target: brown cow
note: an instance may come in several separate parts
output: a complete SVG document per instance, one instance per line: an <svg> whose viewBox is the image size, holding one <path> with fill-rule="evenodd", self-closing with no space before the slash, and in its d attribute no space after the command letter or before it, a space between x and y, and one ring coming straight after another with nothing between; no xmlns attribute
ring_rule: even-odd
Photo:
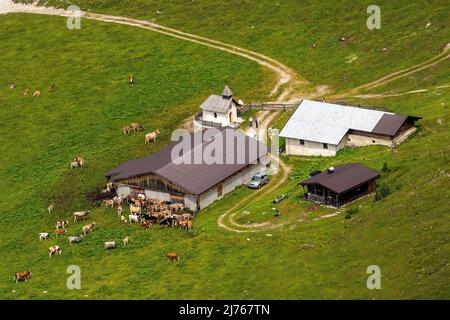
<svg viewBox="0 0 450 320"><path fill-rule="evenodd" d="M180 258L176 253L170 252L171 253L167 253L166 256L167 257L169 261L179 261L180 259Z"/></svg>
<svg viewBox="0 0 450 320"><path fill-rule="evenodd" d="M62 251L60 247L56 245L54 246L52 246L48 248L49 257L51 257L55 254L57 255L61 255L62 253Z"/></svg>
<svg viewBox="0 0 450 320"><path fill-rule="evenodd" d="M88 233L92 233L94 228L96 225L96 223L94 222L91 223L82 227L82 231L85 237Z"/></svg>
<svg viewBox="0 0 450 320"><path fill-rule="evenodd" d="M23 280L23 281L27 282L27 280L31 277L32 273L30 269L29 271L21 272L19 272L15 273L14 278L15 282L18 283L18 282Z"/></svg>
<svg viewBox="0 0 450 320"><path fill-rule="evenodd" d="M144 130L144 126L138 123L131 123L130 125L131 129L135 132L138 131L142 131Z"/></svg>

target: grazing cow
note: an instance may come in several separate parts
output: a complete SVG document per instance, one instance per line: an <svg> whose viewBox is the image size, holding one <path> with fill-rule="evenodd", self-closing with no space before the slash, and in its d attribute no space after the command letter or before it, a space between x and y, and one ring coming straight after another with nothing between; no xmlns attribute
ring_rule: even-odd
<svg viewBox="0 0 450 320"><path fill-rule="evenodd" d="M149 220L147 221L145 221L140 224L140 227L144 229L149 229L149 228L151 225L151 221Z"/></svg>
<svg viewBox="0 0 450 320"><path fill-rule="evenodd" d="M76 161L72 161L69 165L70 169L77 169L82 167L80 165L79 162Z"/></svg>
<svg viewBox="0 0 450 320"><path fill-rule="evenodd" d="M128 246L129 242L129 237L128 236L124 238L123 241L123 245L124 247Z"/></svg>
<svg viewBox="0 0 450 320"><path fill-rule="evenodd" d="M129 135L133 130L133 128L132 127L128 125L128 126L123 127L122 131L124 135Z"/></svg>
<svg viewBox="0 0 450 320"><path fill-rule="evenodd" d="M175 219L171 217L167 218L164 219L164 220L159 223L161 225L166 227L169 226L173 226L175 221Z"/></svg>
<svg viewBox="0 0 450 320"><path fill-rule="evenodd" d="M192 218L192 214L188 213L182 213L181 216L182 220L191 220Z"/></svg>
<svg viewBox="0 0 450 320"><path fill-rule="evenodd" d="M169 261L179 261L180 259L180 258L176 253L170 252L171 253L167 253L166 256L167 257Z"/></svg>
<svg viewBox="0 0 450 320"><path fill-rule="evenodd" d="M86 165L87 162L83 159L80 158L80 160L78 162L81 169L84 169Z"/></svg>
<svg viewBox="0 0 450 320"><path fill-rule="evenodd" d="M86 217L90 214L90 213L89 209L88 211L74 212L73 215L73 221L76 222L81 219L84 221Z"/></svg>
<svg viewBox="0 0 450 320"><path fill-rule="evenodd" d="M65 226L69 224L69 221L65 220L66 221L57 221L56 224L56 229L65 229Z"/></svg>
<svg viewBox="0 0 450 320"><path fill-rule="evenodd" d="M114 200L103 200L103 204L102 205L106 207L110 207L113 208L114 206Z"/></svg>
<svg viewBox="0 0 450 320"><path fill-rule="evenodd" d="M88 233L92 233L94 228L96 225L96 223L94 222L91 223L82 227L82 231L84 236L86 236Z"/></svg>
<svg viewBox="0 0 450 320"><path fill-rule="evenodd" d="M40 97L41 96L41 92L38 90L36 90L33 94L34 97Z"/></svg>
<svg viewBox="0 0 450 320"><path fill-rule="evenodd" d="M111 192L114 188L114 183L112 182L110 182L106 184L106 188L107 192Z"/></svg>
<svg viewBox="0 0 450 320"><path fill-rule="evenodd" d="M23 95L26 96L30 94L30 90L31 89L27 88L23 91Z"/></svg>
<svg viewBox="0 0 450 320"><path fill-rule="evenodd" d="M193 230L192 229L193 223L191 220L187 220L185 224L185 229L189 231Z"/></svg>
<svg viewBox="0 0 450 320"><path fill-rule="evenodd" d="M141 212L141 207L137 206L130 205L129 207L131 215L132 214L140 214Z"/></svg>
<svg viewBox="0 0 450 320"><path fill-rule="evenodd" d="M180 229L185 229L190 231L192 230L192 226L193 224L191 220L180 220L178 221L177 222L177 223L180 227Z"/></svg>
<svg viewBox="0 0 450 320"><path fill-rule="evenodd" d="M149 133L145 135L145 144L149 144L151 142L156 142L156 138L160 133L159 129L158 131L157 129L156 131Z"/></svg>
<svg viewBox="0 0 450 320"><path fill-rule="evenodd" d="M62 251L60 247L56 245L54 246L49 247L48 251L49 253L49 257L51 258L54 254L61 255L62 253Z"/></svg>
<svg viewBox="0 0 450 320"><path fill-rule="evenodd" d="M18 86L14 83L11 83L10 85L10 89L14 89Z"/></svg>
<svg viewBox="0 0 450 320"><path fill-rule="evenodd" d="M147 199L146 198L146 195L144 194L138 194L138 199L143 200Z"/></svg>
<svg viewBox="0 0 450 320"><path fill-rule="evenodd" d="M138 131L142 131L144 130L144 126L138 123L132 123L130 126L134 132Z"/></svg>
<svg viewBox="0 0 450 320"><path fill-rule="evenodd" d="M51 213L53 212L54 208L54 204L50 204L48 207L48 212Z"/></svg>
<svg viewBox="0 0 450 320"><path fill-rule="evenodd" d="M178 203L174 203L169 205L171 211L174 212L182 211L184 208L184 206L182 204Z"/></svg>
<svg viewBox="0 0 450 320"><path fill-rule="evenodd" d="M118 206L121 206L123 203L123 198L120 196L115 196L113 199L115 203L117 203Z"/></svg>
<svg viewBox="0 0 450 320"><path fill-rule="evenodd" d="M129 216L129 222L132 223L134 222L137 223L139 222L139 215L135 215L131 214Z"/></svg>
<svg viewBox="0 0 450 320"><path fill-rule="evenodd" d="M124 211L123 207L121 206L123 205L119 205L117 211L118 209L118 216L122 216Z"/></svg>
<svg viewBox="0 0 450 320"><path fill-rule="evenodd" d="M105 241L104 248L108 250L109 249L114 249L118 246L117 245L115 241L109 241L111 242L106 242Z"/></svg>
<svg viewBox="0 0 450 320"><path fill-rule="evenodd" d="M127 224L127 222L126 218L122 215L120 217L122 225L123 224Z"/></svg>
<svg viewBox="0 0 450 320"><path fill-rule="evenodd" d="M128 82L130 85L134 85L134 77L131 73L128 77Z"/></svg>
<svg viewBox="0 0 450 320"><path fill-rule="evenodd" d="M82 238L82 235L78 236L72 236L68 237L68 241L70 244L77 243L81 242Z"/></svg>
<svg viewBox="0 0 450 320"><path fill-rule="evenodd" d="M50 236L50 234L48 233L39 233L39 239L40 241L45 240L47 240Z"/></svg>
<svg viewBox="0 0 450 320"><path fill-rule="evenodd" d="M19 281L23 281L27 282L27 280L31 277L32 273L30 269L29 271L21 272L19 272L15 273L14 278L15 282L18 283Z"/></svg>

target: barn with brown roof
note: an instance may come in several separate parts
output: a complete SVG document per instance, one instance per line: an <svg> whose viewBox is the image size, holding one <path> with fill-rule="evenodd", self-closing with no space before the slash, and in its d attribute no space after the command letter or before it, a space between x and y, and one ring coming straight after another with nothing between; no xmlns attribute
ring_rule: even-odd
<svg viewBox="0 0 450 320"><path fill-rule="evenodd" d="M127 161L105 174L109 181L116 183L118 195L123 196L144 194L151 199L183 203L185 207L195 211L202 209L231 191L238 186L249 181L256 172L263 170L266 163L267 149L266 145L246 135L242 131L227 127L217 129L209 129L183 136L181 140L173 142L158 152L144 158ZM202 157L213 149L216 154L214 163L209 163ZM183 145L183 138L189 139L189 146L184 148L182 156L180 155ZM214 148L214 143L218 143L218 147ZM201 161L197 161L199 154ZM195 134L201 136L196 138Z"/></svg>
<svg viewBox="0 0 450 320"><path fill-rule="evenodd" d="M309 201L337 207L341 206L374 191L376 186L376 178L379 177L379 173L360 164L347 164L329 168L323 172L315 172L311 174L311 177L299 183L305 188L304 198Z"/></svg>

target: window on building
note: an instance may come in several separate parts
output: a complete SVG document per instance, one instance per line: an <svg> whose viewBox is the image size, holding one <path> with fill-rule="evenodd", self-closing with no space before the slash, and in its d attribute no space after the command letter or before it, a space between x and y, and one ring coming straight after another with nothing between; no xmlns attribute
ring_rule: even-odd
<svg viewBox="0 0 450 320"><path fill-rule="evenodd" d="M214 112L214 118L217 118L217 114L218 113Z"/></svg>
<svg viewBox="0 0 450 320"><path fill-rule="evenodd" d="M300 141L300 145L305 145L305 141L301 139Z"/></svg>
<svg viewBox="0 0 450 320"><path fill-rule="evenodd" d="M323 149L328 149L328 144L327 143L323 143Z"/></svg>
<svg viewBox="0 0 450 320"><path fill-rule="evenodd" d="M376 143L376 141L374 140L371 141L374 143Z"/></svg>

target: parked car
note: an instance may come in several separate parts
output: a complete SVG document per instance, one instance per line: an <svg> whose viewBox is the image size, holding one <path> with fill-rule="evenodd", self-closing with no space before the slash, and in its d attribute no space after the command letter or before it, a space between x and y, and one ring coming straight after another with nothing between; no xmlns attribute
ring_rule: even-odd
<svg viewBox="0 0 450 320"><path fill-rule="evenodd" d="M260 173L255 174L251 179L247 185L249 188L258 189L269 182L269 178L267 174L265 173L260 172Z"/></svg>

